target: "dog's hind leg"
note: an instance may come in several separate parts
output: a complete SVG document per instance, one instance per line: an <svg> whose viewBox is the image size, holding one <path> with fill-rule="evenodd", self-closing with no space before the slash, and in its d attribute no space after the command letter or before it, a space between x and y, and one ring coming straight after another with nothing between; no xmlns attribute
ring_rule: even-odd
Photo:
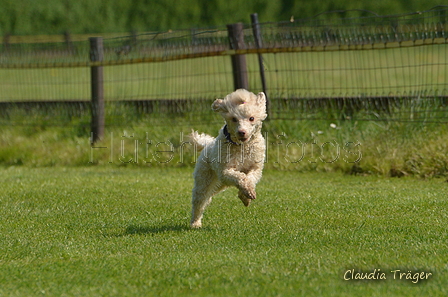
<svg viewBox="0 0 448 297"><path fill-rule="evenodd" d="M192 193L192 209L191 228L200 228L202 225L201 221L206 207L211 203L212 197L223 189L223 187L218 180L211 171L210 172L198 174L197 175L195 171L195 184Z"/></svg>

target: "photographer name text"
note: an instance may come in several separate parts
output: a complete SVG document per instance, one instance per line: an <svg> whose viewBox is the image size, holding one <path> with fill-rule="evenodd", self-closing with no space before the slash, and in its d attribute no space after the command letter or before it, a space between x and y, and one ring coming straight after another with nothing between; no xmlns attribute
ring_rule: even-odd
<svg viewBox="0 0 448 297"><path fill-rule="evenodd" d="M350 269L345 271L343 278L345 281L358 280L386 280L388 279L409 281L416 284L423 280L427 280L434 275L430 272L422 271L400 270L399 269L386 271L386 272L381 271L381 269L374 269L373 271L367 272L358 271L354 269Z"/></svg>

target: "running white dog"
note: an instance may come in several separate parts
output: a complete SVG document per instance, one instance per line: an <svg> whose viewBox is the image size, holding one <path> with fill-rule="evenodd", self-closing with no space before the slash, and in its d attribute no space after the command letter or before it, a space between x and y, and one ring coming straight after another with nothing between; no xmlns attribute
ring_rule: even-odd
<svg viewBox="0 0 448 297"><path fill-rule="evenodd" d="M256 196L255 187L261 178L265 157L265 141L261 133L262 121L267 117L266 110L266 101L265 94L261 92L257 95L240 88L223 99L216 99L212 105L212 110L220 113L226 123L219 132L217 139L205 134L199 134L194 131L190 136L195 146L202 151L195 168L194 173L195 180L192 195L192 209L191 228L198 228L202 226L202 219L205 208L211 201L213 196L228 187L233 186L239 189L238 196L247 207Z"/></svg>

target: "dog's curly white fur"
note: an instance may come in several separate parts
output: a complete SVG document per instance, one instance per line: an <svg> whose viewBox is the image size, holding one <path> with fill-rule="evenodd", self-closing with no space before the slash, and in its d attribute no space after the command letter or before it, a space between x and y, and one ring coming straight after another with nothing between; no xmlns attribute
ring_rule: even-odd
<svg viewBox="0 0 448 297"><path fill-rule="evenodd" d="M261 92L256 95L244 89L239 89L222 99L216 99L212 105L212 110L220 113L226 123L221 129L217 138L204 134L199 134L195 131L189 136L197 148L202 150L195 167L194 174L195 181L192 193L192 209L191 228L198 228L202 226L202 219L205 208L210 203L213 196L229 186L235 186L239 191L238 196L247 207L256 196L255 186L261 178L264 164L266 144L261 132L262 122L267 116L266 111L266 101L265 94Z"/></svg>

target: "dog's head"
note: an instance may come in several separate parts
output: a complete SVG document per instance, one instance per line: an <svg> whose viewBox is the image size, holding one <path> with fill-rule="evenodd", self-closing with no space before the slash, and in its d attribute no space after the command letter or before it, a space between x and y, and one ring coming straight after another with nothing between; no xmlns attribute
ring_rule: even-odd
<svg viewBox="0 0 448 297"><path fill-rule="evenodd" d="M260 131L263 120L267 117L266 110L266 99L265 95L262 91L257 95L244 89L239 89L228 95L223 99L216 99L212 105L212 110L220 113L227 123L227 130L233 142L238 143L248 142L254 134Z"/></svg>

